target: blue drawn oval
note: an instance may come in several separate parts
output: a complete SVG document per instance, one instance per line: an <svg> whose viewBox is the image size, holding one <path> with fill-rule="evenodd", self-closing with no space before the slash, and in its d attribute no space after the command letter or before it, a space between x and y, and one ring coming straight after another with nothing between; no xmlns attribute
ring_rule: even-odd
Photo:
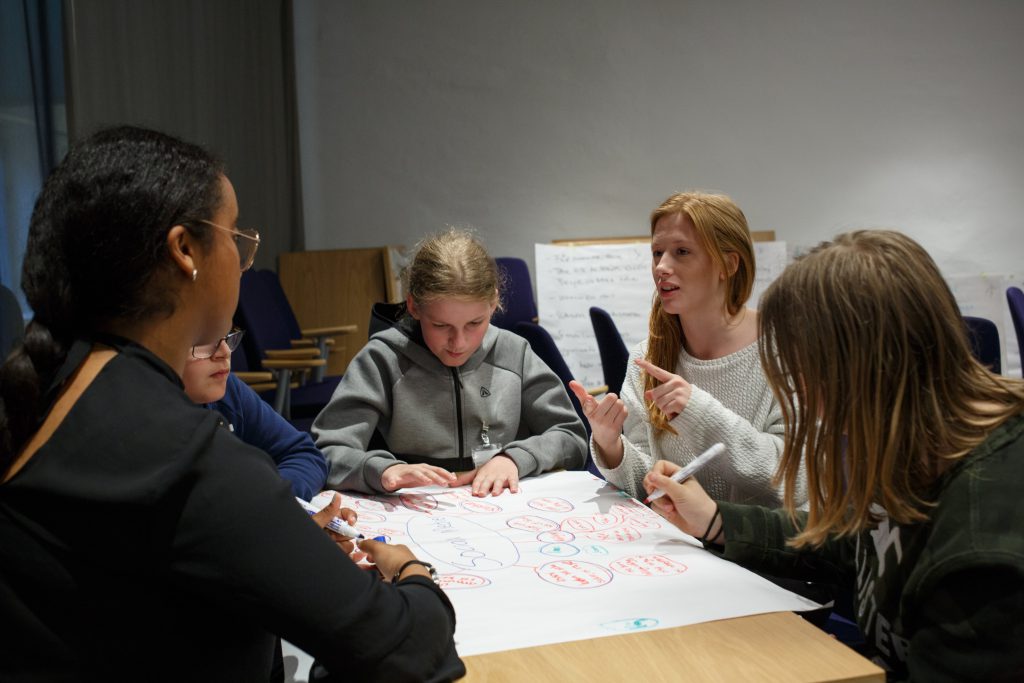
<svg viewBox="0 0 1024 683"><path fill-rule="evenodd" d="M461 517L434 515L419 515L410 519L407 525L407 531L411 540L437 561L462 570L485 571L498 570L514 565L520 558L518 549L514 543L500 534L477 523Z"/></svg>
<svg viewBox="0 0 1024 683"><path fill-rule="evenodd" d="M539 551L546 555L564 557L572 556L577 554L581 551L575 546L564 543L553 543L542 546Z"/></svg>

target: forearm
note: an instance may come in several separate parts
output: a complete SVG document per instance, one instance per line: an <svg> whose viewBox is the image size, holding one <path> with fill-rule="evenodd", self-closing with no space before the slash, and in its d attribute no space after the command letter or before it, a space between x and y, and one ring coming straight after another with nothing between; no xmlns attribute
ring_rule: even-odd
<svg viewBox="0 0 1024 683"><path fill-rule="evenodd" d="M806 518L806 514L799 512L794 522L785 510L723 502L719 501L723 537L718 542L724 542L724 548L711 548L726 558L759 573L805 580L835 580L848 572L845 542L832 540L816 550L795 549L787 545L786 541L796 535Z"/></svg>
<svg viewBox="0 0 1024 683"><path fill-rule="evenodd" d="M642 500L646 495L642 482L644 477L654 464L650 455L637 448L623 436L619 442L623 450L623 455L618 466L613 468L608 467L599 452L593 451L598 469L606 480L618 487L633 497Z"/></svg>

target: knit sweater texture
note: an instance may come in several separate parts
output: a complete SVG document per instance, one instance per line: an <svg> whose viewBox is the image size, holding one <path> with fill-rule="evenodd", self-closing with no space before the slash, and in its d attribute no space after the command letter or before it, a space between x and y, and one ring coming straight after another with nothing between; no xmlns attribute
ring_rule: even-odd
<svg viewBox="0 0 1024 683"><path fill-rule="evenodd" d="M695 477L713 498L733 502L754 503L776 508L782 501L782 486L772 485L772 479L782 454L784 426L781 409L773 395L759 361L759 341L724 357L710 360L696 359L683 348L673 371L692 385L692 393L686 408L670 422L677 434L653 430L644 401L643 373L633 360L646 357L648 343L646 339L632 350L621 397L629 412L623 430L624 458L617 468L608 468L599 449L591 442L594 460L607 480L638 499L646 496L641 482L655 462L664 459L684 466L713 444L720 442L726 446L725 452L702 469ZM806 501L805 480L800 476L796 493L797 505Z"/></svg>

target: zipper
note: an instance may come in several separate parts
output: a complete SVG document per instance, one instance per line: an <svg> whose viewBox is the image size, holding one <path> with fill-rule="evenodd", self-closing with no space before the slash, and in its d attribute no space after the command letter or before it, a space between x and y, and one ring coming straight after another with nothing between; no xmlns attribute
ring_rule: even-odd
<svg viewBox="0 0 1024 683"><path fill-rule="evenodd" d="M458 466L461 470L464 464L465 452L463 429L462 401L461 398L462 384L458 368L450 368L453 378L455 394L455 400L457 424L458 442Z"/></svg>

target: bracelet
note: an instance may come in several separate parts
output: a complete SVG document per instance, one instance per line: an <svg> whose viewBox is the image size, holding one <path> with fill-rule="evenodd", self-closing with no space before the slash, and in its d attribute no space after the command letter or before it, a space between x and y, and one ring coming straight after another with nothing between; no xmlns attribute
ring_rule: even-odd
<svg viewBox="0 0 1024 683"><path fill-rule="evenodd" d="M717 533L714 538L710 539L709 540L708 535L714 527L716 520L720 518L720 508L716 502L715 511L706 530L699 540L703 545L707 545L715 540L721 535L722 530L720 527L718 535Z"/></svg>
<svg viewBox="0 0 1024 683"><path fill-rule="evenodd" d="M392 583L397 583L400 579L402 573L411 566L415 565L419 565L427 569L431 580L436 584L439 582L437 571L431 564L417 559L413 559L408 561L402 565L394 575L392 579Z"/></svg>

